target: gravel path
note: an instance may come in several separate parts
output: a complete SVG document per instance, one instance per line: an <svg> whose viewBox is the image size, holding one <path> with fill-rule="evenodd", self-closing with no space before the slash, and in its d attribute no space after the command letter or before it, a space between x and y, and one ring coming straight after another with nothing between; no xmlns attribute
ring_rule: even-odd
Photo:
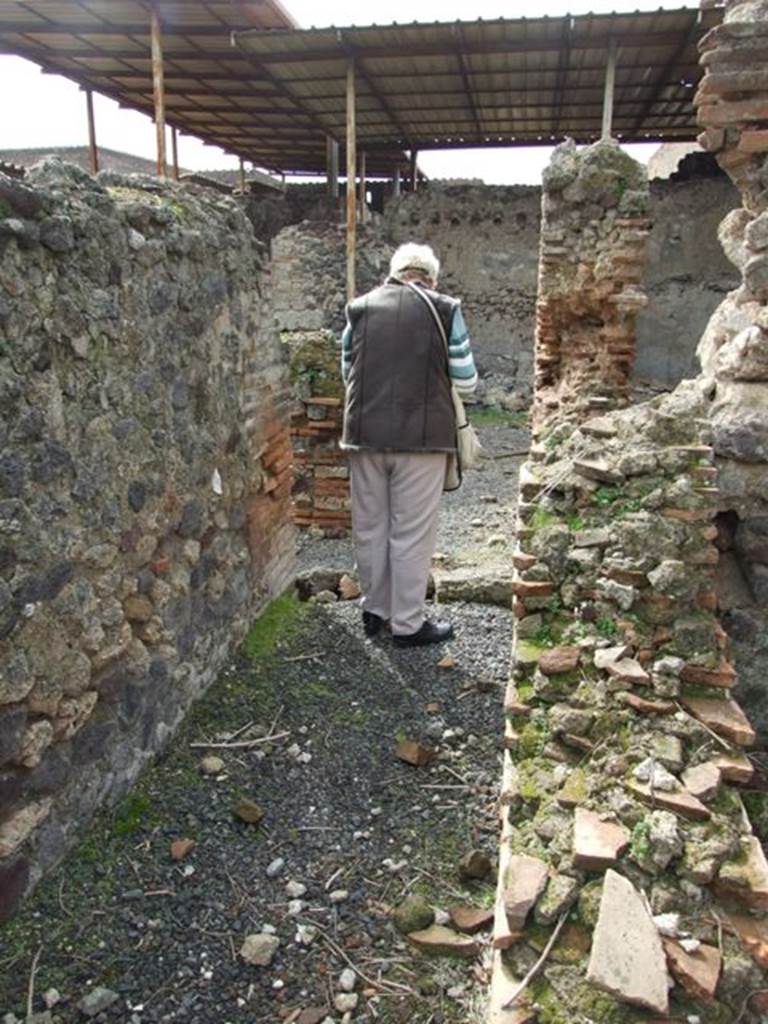
<svg viewBox="0 0 768 1024"><path fill-rule="evenodd" d="M487 978L483 960L457 961L420 955L395 931L389 914L407 893L421 893L440 911L460 902L489 907L493 899L494 877L465 884L457 873L460 858L475 848L495 859L498 838L495 798L499 778L503 695L511 641L511 614L503 608L454 604L440 610L456 626L456 639L443 649L395 650L388 639L364 640L355 602L313 606L285 596L271 606L220 678L193 710L171 745L118 808L102 814L77 851L44 883L0 937L0 1011L24 1019L33 963L36 1021L83 1022L82 998L92 1020L105 1022L211 1024L407 1021L418 1024L480 1021ZM523 432L497 422L481 429L490 458L457 495L447 497L440 544L452 559L505 558L518 458L505 456L528 446ZM324 565L353 568L348 543L323 541L302 546L301 568ZM280 941L268 966L248 964L239 954L246 936L266 932ZM395 748L404 738L434 745L438 757L418 769L396 758ZM185 838L195 845L175 861L170 846ZM202 758L220 756L210 775L201 770ZM232 812L237 808L262 820L249 824ZM437 666L447 649L454 656L453 668ZM42 995L61 997L48 1015Z"/></svg>

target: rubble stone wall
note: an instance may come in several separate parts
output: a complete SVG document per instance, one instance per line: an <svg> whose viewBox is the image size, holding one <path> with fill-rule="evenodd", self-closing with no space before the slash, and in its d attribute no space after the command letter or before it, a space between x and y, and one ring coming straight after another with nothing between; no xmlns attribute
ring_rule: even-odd
<svg viewBox="0 0 768 1024"><path fill-rule="evenodd" d="M388 258L394 245L414 239L432 244L442 262L441 288L461 297L482 377L481 392L492 398L514 391L525 401L533 387L533 348L542 190L537 187L505 187L432 183L430 187L389 200L382 217L360 230L358 253L358 289L362 291L380 282L386 272ZM652 185L649 214L652 225L643 286L651 301L638 315L636 375L670 385L696 374L695 349L704 326L725 293L738 281L717 240L715 226L738 202L738 194L726 176L680 182L659 182ZM281 330L326 329L339 333L343 327L345 259L343 227L315 218L283 230L272 241L276 285L275 310Z"/></svg>
<svg viewBox="0 0 768 1024"><path fill-rule="evenodd" d="M95 179L71 166L53 160L39 165L22 183L0 175L0 917L9 914L21 893L62 856L97 804L121 794L173 731L191 702L212 680L262 605L285 586L293 566L293 536L289 508L291 482L287 369L278 339L265 316L269 276L250 224L234 200L194 188L104 174Z"/></svg>
<svg viewBox="0 0 768 1024"><path fill-rule="evenodd" d="M516 549L514 667L506 699L506 771L502 800L503 830L494 941L496 956L494 999L497 1011L529 969L558 921L564 926L537 981L522 1000L520 1020L552 1024L583 1017L596 1023L637 1021L636 1006L672 1020L692 1015L712 1024L733 1021L746 992L763 987L765 958L752 936L768 935L763 918L749 916L768 908L768 866L734 784L749 782L754 770L742 751L755 741L754 729L731 693L736 680L727 637L718 620L715 588L718 491L712 450L700 440L707 409L706 387L696 380L651 403L585 420L576 429L555 427L533 451L522 472ZM525 1016L525 1003L540 1009Z"/></svg>
<svg viewBox="0 0 768 1024"><path fill-rule="evenodd" d="M768 865L760 839L765 837L764 782L746 751L756 741L756 729L743 709L738 660L723 622L723 576L724 557L735 549L755 598L764 576L761 542L768 419L766 361L768 283L768 111L765 66L768 55L768 0L726 3L724 22L702 40L704 75L697 98L705 148L715 151L743 195L744 208L727 216L719 236L742 275L741 285L716 312L699 347L704 373L654 401L599 416L587 405L574 423L572 391L561 409L553 406L521 475L517 530L513 675L508 688L502 842L494 932L491 1021L504 1021L504 1007L514 1002L516 1024L556 1024L575 1017L616 1024L647 1018L720 1024L766 1020ZM545 947L541 972L522 995L519 986Z"/></svg>
<svg viewBox="0 0 768 1024"><path fill-rule="evenodd" d="M703 376L709 382L711 403L708 412L721 492L719 526L721 607L738 647L737 665L749 683L748 706L764 738L768 737L765 676L768 671L768 642L765 638L768 606L768 75L768 3L730 3L723 23L710 31L701 42L701 61L705 71L696 98L703 147L713 154L741 193L742 206L729 214L720 225L720 239L736 271L737 285L718 307L703 336L698 350Z"/></svg>

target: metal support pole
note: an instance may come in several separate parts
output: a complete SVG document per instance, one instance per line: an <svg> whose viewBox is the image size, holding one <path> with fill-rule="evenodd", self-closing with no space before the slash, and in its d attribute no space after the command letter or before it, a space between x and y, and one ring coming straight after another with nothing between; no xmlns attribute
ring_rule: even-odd
<svg viewBox="0 0 768 1024"><path fill-rule="evenodd" d="M173 126L171 135L172 147L173 175L173 180L178 182L180 173L179 170L177 129Z"/></svg>
<svg viewBox="0 0 768 1024"><path fill-rule="evenodd" d="M244 160L241 156L239 159L239 184L241 192L245 194L246 188L246 181Z"/></svg>
<svg viewBox="0 0 768 1024"><path fill-rule="evenodd" d="M418 168L417 163L418 155L418 151L414 149L411 151L410 164L410 172L411 188L414 193L418 190Z"/></svg>
<svg viewBox="0 0 768 1024"><path fill-rule="evenodd" d="M609 45L605 78L601 139L611 138L615 83L617 48L617 43L615 39L611 39Z"/></svg>
<svg viewBox="0 0 768 1024"><path fill-rule="evenodd" d="M401 193L401 173L399 165L395 167L393 177L393 196L399 196Z"/></svg>
<svg viewBox="0 0 768 1024"><path fill-rule="evenodd" d="M349 302L355 297L356 289L355 261L356 249L356 122L355 69L354 60L350 59L347 66L346 90L347 148L347 183L346 190L347 230L346 238L347 264L347 297Z"/></svg>
<svg viewBox="0 0 768 1024"><path fill-rule="evenodd" d="M359 189L359 220L360 224L365 224L367 212L366 197L366 153L363 149L360 154Z"/></svg>
<svg viewBox="0 0 768 1024"><path fill-rule="evenodd" d="M161 24L156 9L153 5L151 12L151 46L154 106L157 141L157 175L162 178L166 177L165 105L164 77Z"/></svg>
<svg viewBox="0 0 768 1024"><path fill-rule="evenodd" d="M85 89L86 97L88 124L89 146L89 158L90 172L93 176L99 172L99 161L97 144L96 140L95 123L93 100L93 94L91 89Z"/></svg>
<svg viewBox="0 0 768 1024"><path fill-rule="evenodd" d="M337 141L329 136L326 136L326 143L327 185L329 195L333 198L338 198L339 194L339 146Z"/></svg>

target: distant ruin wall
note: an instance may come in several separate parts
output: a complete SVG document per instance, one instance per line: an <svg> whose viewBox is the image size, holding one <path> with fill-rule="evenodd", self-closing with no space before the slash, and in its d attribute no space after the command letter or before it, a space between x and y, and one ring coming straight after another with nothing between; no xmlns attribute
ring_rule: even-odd
<svg viewBox="0 0 768 1024"><path fill-rule="evenodd" d="M261 606L284 587L293 565L293 532L289 512L291 477L286 366L277 336L265 321L267 274L251 225L233 200L203 191L107 174L94 180L72 166L50 161L31 173L24 183L0 176L0 919L10 913L22 892L62 856L97 804L121 793L176 727L192 700L211 682Z"/></svg>
<svg viewBox="0 0 768 1024"><path fill-rule="evenodd" d="M363 291L382 280L393 246L412 239L432 244L442 262L441 288L461 297L485 391L515 390L527 398L533 385L533 342L539 244L541 192L538 187L516 186L434 185L389 201L382 218L361 230L358 249L358 291ZM704 325L725 293L738 281L717 240L716 225L738 202L738 193L725 176L676 183L659 181L651 186L649 260L643 284L650 303L638 316L636 376L671 385L697 372L694 353ZM342 227L317 221L289 227L272 240L276 286L276 318L279 329L330 329L339 333L343 325L345 256Z"/></svg>

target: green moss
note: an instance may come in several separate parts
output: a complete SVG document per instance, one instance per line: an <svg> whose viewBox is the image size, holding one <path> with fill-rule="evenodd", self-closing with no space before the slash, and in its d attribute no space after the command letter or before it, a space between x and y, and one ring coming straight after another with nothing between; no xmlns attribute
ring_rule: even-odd
<svg viewBox="0 0 768 1024"><path fill-rule="evenodd" d="M755 832L763 844L768 843L768 794L761 792L744 792L742 798Z"/></svg>
<svg viewBox="0 0 768 1024"><path fill-rule="evenodd" d="M586 772L581 768L575 767L568 776L561 790L561 796L570 802L578 804L584 803L587 799L589 794L589 790Z"/></svg>
<svg viewBox="0 0 768 1024"><path fill-rule="evenodd" d="M469 417L472 424L476 426L508 426L522 429L528 426L528 414L524 411L513 412L495 407L484 407L470 410Z"/></svg>
<svg viewBox="0 0 768 1024"><path fill-rule="evenodd" d="M614 487L601 485L595 489L591 497L592 503L602 508L608 508L621 497L621 493L618 488Z"/></svg>
<svg viewBox="0 0 768 1024"><path fill-rule="evenodd" d="M527 758L538 756L543 750L550 738L550 731L546 719L542 716L531 718L524 726L519 735L519 748L522 755Z"/></svg>
<svg viewBox="0 0 768 1024"><path fill-rule="evenodd" d="M615 620L608 618L601 618L596 623L596 631L601 638L611 640L617 638L619 631Z"/></svg>
<svg viewBox="0 0 768 1024"><path fill-rule="evenodd" d="M116 810L114 816L114 830L117 835L124 836L135 834L152 821L154 817L150 798L145 794L134 790L130 795L126 797Z"/></svg>
<svg viewBox="0 0 768 1024"><path fill-rule="evenodd" d="M647 1014L619 1002L612 997L587 983L578 968L571 966L553 966L546 972L546 976L540 975L532 984L530 989L532 998L540 1008L537 1018L538 1024L573 1024L588 1021L592 1024L633 1024L647 1019ZM553 979L553 984L549 983L548 979Z"/></svg>
<svg viewBox="0 0 768 1024"><path fill-rule="evenodd" d="M651 826L648 819L645 817L635 825L631 833L630 852L631 856L640 864L645 863L651 852L650 837Z"/></svg>
<svg viewBox="0 0 768 1024"><path fill-rule="evenodd" d="M560 518L553 513L543 508L538 507L534 510L528 525L535 531L560 523Z"/></svg>
<svg viewBox="0 0 768 1024"><path fill-rule="evenodd" d="M299 602L294 593L290 591L272 601L266 608L248 632L243 645L244 653L254 661L271 656L274 652L278 642L292 636L307 613L307 606Z"/></svg>

